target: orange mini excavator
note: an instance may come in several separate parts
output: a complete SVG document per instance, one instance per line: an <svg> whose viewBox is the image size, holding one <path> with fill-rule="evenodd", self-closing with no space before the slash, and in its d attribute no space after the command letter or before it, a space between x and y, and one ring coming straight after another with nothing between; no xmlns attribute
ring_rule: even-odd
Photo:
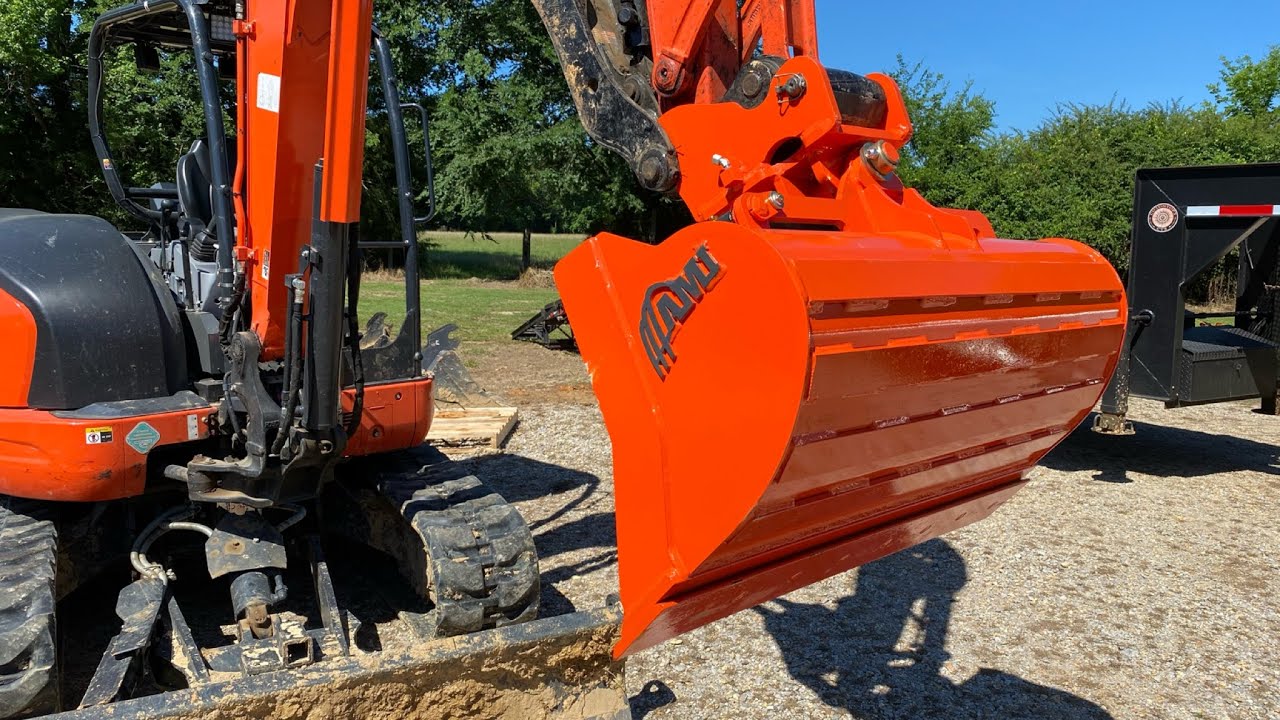
<svg viewBox="0 0 1280 720"><path fill-rule="evenodd" d="M78 704L101 717L145 717L223 707L237 692L262 700L301 678L357 677L406 687L487 669L463 651L555 639L556 626L539 624L537 548L518 512L474 477L412 461L432 419L433 360L448 340L421 341L415 207L403 113L388 45L372 27L372 0L144 0L101 14L89 37L89 132L109 191L135 224L125 233L96 217L0 209L0 320L10 340L0 390L0 718L33 715L62 707L56 602L95 575L130 570L115 607L120 622ZM1027 471L1091 410L1116 362L1127 318L1117 274L1097 253L1072 240L1002 241L979 213L933 207L894 174L912 125L892 80L828 69L818 62L813 0L532 0L549 30L586 130L629 162L644 188L682 197L697 221L656 247L606 234L585 241L555 271L613 441L622 622L615 658L986 516L1022 485ZM321 550L341 537L388 553L428 605L429 636L469 635L440 652L454 670L377 675L358 648ZM186 54L202 97L204 135L185 140L172 177L134 181L113 155L102 112L104 87L128 45L143 70L165 55ZM406 271L405 322L395 336L358 330L361 180L371 68L390 120ZM206 573L229 604L224 626L183 609L174 588ZM506 672L499 682L518 685L528 673Z"/></svg>

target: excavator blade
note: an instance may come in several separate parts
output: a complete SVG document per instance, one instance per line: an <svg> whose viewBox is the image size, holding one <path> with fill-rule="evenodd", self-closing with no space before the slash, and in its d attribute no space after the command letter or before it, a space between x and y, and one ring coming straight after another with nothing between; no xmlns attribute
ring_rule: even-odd
<svg viewBox="0 0 1280 720"><path fill-rule="evenodd" d="M606 234L588 240L560 262L555 275L612 438L623 624L616 658L985 517L1020 488L1028 471L1091 411L1117 361L1127 321L1122 283L1099 254L1074 241L940 240L920 234L860 234L818 230L760 230L721 221L690 226L657 247Z"/></svg>
<svg viewBox="0 0 1280 720"><path fill-rule="evenodd" d="M578 720L630 720L621 662L613 662L609 652L617 632L618 608L607 607L429 642L399 653L382 652L326 661L301 669L244 677L48 716L48 720L231 720L249 718L284 720L356 718L382 719L459 718Z"/></svg>

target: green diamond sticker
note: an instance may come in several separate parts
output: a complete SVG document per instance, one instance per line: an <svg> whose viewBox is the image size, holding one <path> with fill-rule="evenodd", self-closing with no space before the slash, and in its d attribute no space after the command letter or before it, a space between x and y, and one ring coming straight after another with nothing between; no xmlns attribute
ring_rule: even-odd
<svg viewBox="0 0 1280 720"><path fill-rule="evenodd" d="M159 432L152 426L148 423L144 421L135 426L128 434L125 439L128 445L140 453L145 454L157 444L161 437Z"/></svg>

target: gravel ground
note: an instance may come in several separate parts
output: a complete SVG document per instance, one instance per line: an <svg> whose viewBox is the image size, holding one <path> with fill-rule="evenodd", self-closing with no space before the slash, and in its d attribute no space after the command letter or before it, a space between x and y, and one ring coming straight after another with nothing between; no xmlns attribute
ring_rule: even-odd
<svg viewBox="0 0 1280 720"><path fill-rule="evenodd" d="M1080 428L1034 472L1030 485L991 519L719 622L630 659L627 669L633 712L638 719L705 718L1280 718L1280 608L1280 532L1274 520L1280 481L1274 437L1280 420L1252 413L1247 403L1168 411L1155 403L1136 402L1137 436L1109 439ZM544 563L544 608L551 613L599 606L616 588L609 443L576 357L520 346L507 352L481 348L480 379L501 396L519 396L523 418L505 453L475 458L478 473L520 507L533 527Z"/></svg>

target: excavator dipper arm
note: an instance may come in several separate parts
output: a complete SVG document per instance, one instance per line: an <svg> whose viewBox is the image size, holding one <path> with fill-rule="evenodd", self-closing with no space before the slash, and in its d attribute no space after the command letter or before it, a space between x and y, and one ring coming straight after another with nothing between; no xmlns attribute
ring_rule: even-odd
<svg viewBox="0 0 1280 720"><path fill-rule="evenodd" d="M631 14L623 14L623 4L615 5L609 0L585 7L577 0L533 0L547 27L558 55L581 121L592 138L622 157L629 163L643 187L656 192L673 192L678 182L678 165L671 140L658 122L659 102L642 69L652 65L642 53L647 46L647 32L638 32L641 19L647 24L647 18L636 11L634 3L626 3ZM609 12L602 16L600 6Z"/></svg>

